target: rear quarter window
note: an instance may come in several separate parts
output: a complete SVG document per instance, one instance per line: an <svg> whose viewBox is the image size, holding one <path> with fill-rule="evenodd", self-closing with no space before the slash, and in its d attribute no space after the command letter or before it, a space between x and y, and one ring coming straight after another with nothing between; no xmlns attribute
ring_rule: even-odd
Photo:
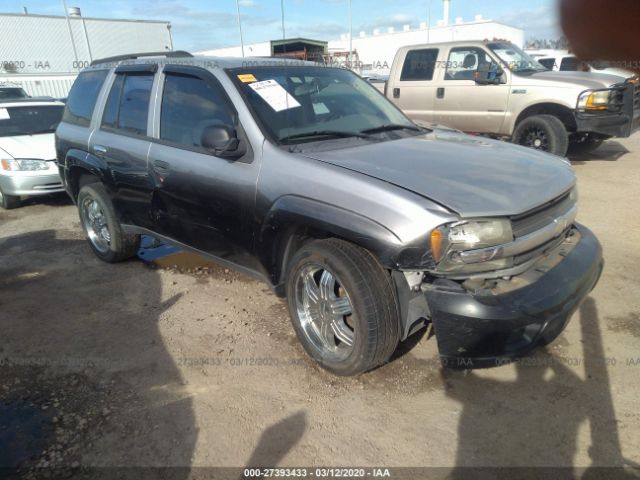
<svg viewBox="0 0 640 480"><path fill-rule="evenodd" d="M407 53L402 70L400 80L403 81L429 81L433 79L434 73L439 51L438 49L420 49L418 50L412 50Z"/></svg>
<svg viewBox="0 0 640 480"><path fill-rule="evenodd" d="M82 126L89 126L99 93L108 73L108 70L98 70L94 71L88 71L80 73L73 85L69 93L62 121Z"/></svg>

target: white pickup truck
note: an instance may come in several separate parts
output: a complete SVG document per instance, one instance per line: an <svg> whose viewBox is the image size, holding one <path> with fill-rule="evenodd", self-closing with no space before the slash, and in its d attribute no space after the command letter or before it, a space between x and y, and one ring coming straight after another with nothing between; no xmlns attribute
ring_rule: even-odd
<svg viewBox="0 0 640 480"><path fill-rule="evenodd" d="M551 72L513 44L500 41L466 41L403 47L396 53L384 94L415 121L438 123L467 132L483 134L564 156L569 152L587 152L596 148L606 139L612 137L627 137L640 127L640 84L637 77L625 81L617 76L587 72Z"/></svg>

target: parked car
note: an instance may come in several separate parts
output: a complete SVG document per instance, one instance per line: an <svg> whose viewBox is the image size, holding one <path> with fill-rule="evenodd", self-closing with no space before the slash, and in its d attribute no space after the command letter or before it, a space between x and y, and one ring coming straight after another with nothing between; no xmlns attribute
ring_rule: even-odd
<svg viewBox="0 0 640 480"><path fill-rule="evenodd" d="M134 55L95 64L80 73L70 92L63 120L56 131L57 158L65 187L76 204L91 249L102 260L113 263L134 256L143 233L263 279L278 296L287 297L292 324L304 348L321 366L338 375L354 375L387 362L399 343L431 321L443 362L453 367L491 367L556 339L581 300L595 286L602 268L601 247L592 232L576 223L576 178L568 162L553 155L445 129L427 129L417 126L365 80L348 70L271 58L151 58Z"/></svg>
<svg viewBox="0 0 640 480"><path fill-rule="evenodd" d="M566 50L526 50L524 51L549 70L558 71L580 71L602 73L619 76L624 80L635 77L637 75L632 71L617 67L612 62L596 61L587 62L579 60L576 56L570 53Z"/></svg>
<svg viewBox="0 0 640 480"><path fill-rule="evenodd" d="M582 72L551 72L511 43L472 41L412 46L400 48L395 56L385 94L412 119L443 124L466 132L477 133L508 140L518 144L564 156L568 150L585 153L596 148L607 138L629 136L640 127L640 83L626 82L617 76Z"/></svg>
<svg viewBox="0 0 640 480"><path fill-rule="evenodd" d="M18 208L22 196L36 196L65 191L60 178L56 161L54 134L56 128L62 117L64 104L54 101L35 99L22 99L0 102L0 206L5 209Z"/></svg>
<svg viewBox="0 0 640 480"><path fill-rule="evenodd" d="M8 82L0 82L0 102L25 98L29 98L29 95L27 93L20 85Z"/></svg>

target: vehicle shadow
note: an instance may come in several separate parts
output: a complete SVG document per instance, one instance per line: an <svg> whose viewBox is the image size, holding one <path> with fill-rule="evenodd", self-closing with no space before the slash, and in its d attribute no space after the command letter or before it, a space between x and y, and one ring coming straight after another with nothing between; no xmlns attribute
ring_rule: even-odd
<svg viewBox="0 0 640 480"><path fill-rule="evenodd" d="M475 372L468 374L444 370L443 378L447 395L463 404L458 429L458 447L456 457L456 466L451 475L455 479L482 478L515 478L639 478L628 471L609 468L631 466L622 455L605 356L595 300L589 297L584 302L578 315L580 324L583 344L583 356L579 358L557 357L544 351L515 363L517 377L513 382L482 378ZM590 459L590 465L573 466L576 453L586 451ZM579 441L579 429L587 425L591 439L584 444ZM573 371L576 366L584 368L584 379Z"/></svg>
<svg viewBox="0 0 640 480"><path fill-rule="evenodd" d="M296 444L300 441L306 430L307 422L305 411L300 411L270 426L263 431L258 442L246 464L246 468L265 467L275 467Z"/></svg>
<svg viewBox="0 0 640 480"><path fill-rule="evenodd" d="M91 253L85 241L58 238L55 231L49 230L0 239L0 414L0 473L31 478L130 478L141 478L149 472L138 467L171 467L171 472L153 472L152 476L167 473L174 479L188 478L197 435L192 396L165 344L159 328L163 316L179 298L163 296L160 274L138 262L109 265L99 261Z"/></svg>
<svg viewBox="0 0 640 480"><path fill-rule="evenodd" d="M34 197L24 197L21 201L21 207L29 206L34 205L43 205L55 207L72 205L73 203L67 193L61 192L63 193L58 193Z"/></svg>
<svg viewBox="0 0 640 480"><path fill-rule="evenodd" d="M586 162L603 161L616 161L630 152L629 150L620 143L616 141L609 140L604 142L601 146L592 152L583 154L573 154L569 153L568 157L572 164L579 165L585 164Z"/></svg>

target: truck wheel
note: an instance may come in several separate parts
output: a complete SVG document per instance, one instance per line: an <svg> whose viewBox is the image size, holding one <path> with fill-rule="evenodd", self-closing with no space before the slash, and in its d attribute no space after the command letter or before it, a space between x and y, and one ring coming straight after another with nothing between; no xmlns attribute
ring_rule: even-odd
<svg viewBox="0 0 640 480"><path fill-rule="evenodd" d="M104 186L98 182L85 185L81 188L77 198L80 220L91 248L98 258L106 262L113 263L125 260L135 255L139 247L140 241L140 236L127 234L123 232L110 199Z"/></svg>
<svg viewBox="0 0 640 480"><path fill-rule="evenodd" d="M517 125L513 135L513 142L527 147L545 151L554 154L561 156L565 156L567 152L569 140L567 131L563 123L557 118L551 115L535 115L525 119Z"/></svg>
<svg viewBox="0 0 640 480"><path fill-rule="evenodd" d="M371 253L353 244L338 239L314 240L303 246L291 260L286 284L290 316L297 335L307 353L325 369L335 374L343 376L354 375L367 371L387 362L399 343L399 317L396 299L389 274Z"/></svg>
<svg viewBox="0 0 640 480"><path fill-rule="evenodd" d="M590 153L594 151L602 145L604 138L592 137L587 136L587 137L582 136L571 141L568 149L568 153L574 155L581 155Z"/></svg>
<svg viewBox="0 0 640 480"><path fill-rule="evenodd" d="M0 206L4 209L11 209L16 208L20 206L20 197L18 196L8 195L4 193L0 186Z"/></svg>

